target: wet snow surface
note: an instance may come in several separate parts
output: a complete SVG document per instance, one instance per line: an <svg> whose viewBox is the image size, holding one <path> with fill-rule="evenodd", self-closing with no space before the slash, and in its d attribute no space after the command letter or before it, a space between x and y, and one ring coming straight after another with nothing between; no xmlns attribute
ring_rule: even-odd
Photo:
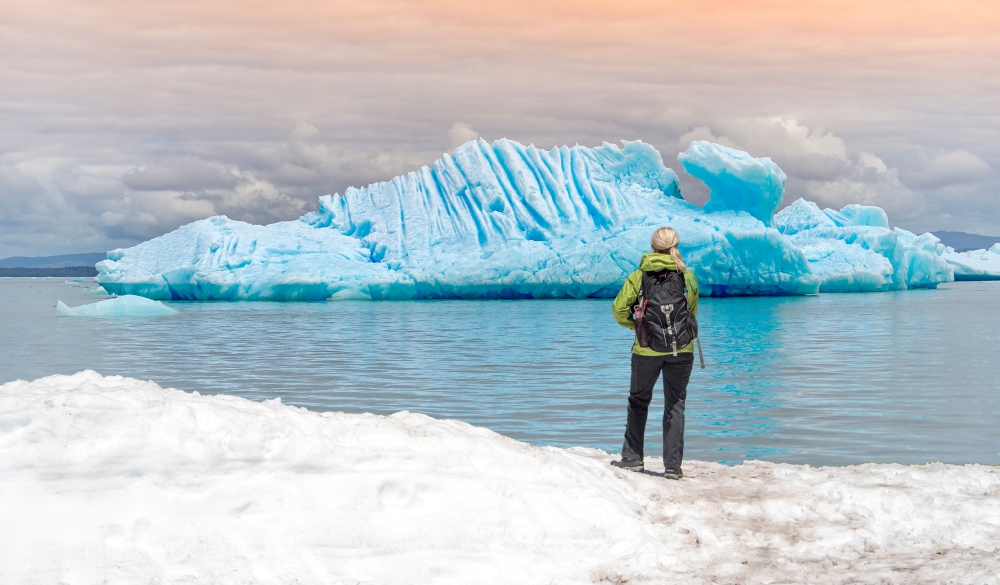
<svg viewBox="0 0 1000 585"><path fill-rule="evenodd" d="M231 396L199 396L133 379L85 373L0 385L0 548L0 583L836 583L1000 583L1000 468L980 465L868 465L824 468L755 462L733 467L688 460L681 482L612 469L603 450L537 448L467 424L407 413L388 416L313 412L272 401L258 403Z"/></svg>

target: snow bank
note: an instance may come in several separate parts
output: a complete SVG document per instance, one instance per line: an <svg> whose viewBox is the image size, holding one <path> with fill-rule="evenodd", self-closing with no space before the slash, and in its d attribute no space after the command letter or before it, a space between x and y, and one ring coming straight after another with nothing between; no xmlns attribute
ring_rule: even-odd
<svg viewBox="0 0 1000 585"><path fill-rule="evenodd" d="M66 305L61 301L57 301L56 316L101 317L151 317L175 315L179 312L157 301L134 295L126 295L73 308Z"/></svg>
<svg viewBox="0 0 1000 585"><path fill-rule="evenodd" d="M0 583L519 583L738 582L742 583L951 582L997 583L1000 567L1000 470L992 466L889 465L825 468L753 462L734 467L687 461L684 479L676 482L610 468L608 453L587 449L536 448L470 425L403 412L389 417L312 412L271 401L256 403L234 397L191 394L132 379L85 373L0 385L0 551Z"/></svg>

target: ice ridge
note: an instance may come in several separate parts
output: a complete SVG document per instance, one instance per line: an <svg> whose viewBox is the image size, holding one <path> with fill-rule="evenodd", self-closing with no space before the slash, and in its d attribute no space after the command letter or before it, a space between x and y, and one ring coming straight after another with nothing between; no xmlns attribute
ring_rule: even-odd
<svg viewBox="0 0 1000 585"><path fill-rule="evenodd" d="M555 148L545 151L504 139L496 141L492 146L481 139L464 145L425 168L361 189L349 188L343 196L321 196L319 210L301 219L316 228L333 227L345 235L355 237L370 249L374 262L432 252L441 246L456 246L468 249L487 248L513 240L548 241L582 232L608 231L644 216L648 208L646 201L669 197L680 199L677 174L664 167L658 151L641 142L624 142L624 149L608 144L592 149L579 146Z"/></svg>
<svg viewBox="0 0 1000 585"><path fill-rule="evenodd" d="M707 211L744 210L767 225L771 226L771 219L783 198L786 175L770 158L755 158L745 152L705 141L694 141L685 152L679 154L678 159L685 171L705 183L710 188L710 198L703 208Z"/></svg>
<svg viewBox="0 0 1000 585"><path fill-rule="evenodd" d="M665 166L658 150L640 141L590 148L577 145L543 150L502 138L490 144L480 139L460 146L431 165L387 181L320 198L319 209L297 220L257 226L219 216L198 221L131 248L114 250L98 266L98 282L110 293L179 300L268 300L612 297L638 262L655 228L669 224L681 234L681 249L707 295L771 295L842 291L874 291L933 286L953 279L953 269L936 237L889 229L885 214L880 208L852 205L833 212L800 200L774 217L783 196L785 175L772 160L706 142L695 142L677 157L686 170L709 185L712 199L702 209L682 199L676 174Z"/></svg>
<svg viewBox="0 0 1000 585"><path fill-rule="evenodd" d="M820 280L820 292L873 292L914 288L930 288L953 279L953 270L944 255L946 249L933 234L916 235L900 228L889 229L886 213L878 207L850 204L838 211L828 209L820 210L815 203L798 199L775 216L773 221L778 230L804 253L812 271Z"/></svg>
<svg viewBox="0 0 1000 585"><path fill-rule="evenodd" d="M953 248L947 247L944 257L954 270L955 280L1000 280L1000 244L995 244L987 250L975 250L961 253L955 252Z"/></svg>

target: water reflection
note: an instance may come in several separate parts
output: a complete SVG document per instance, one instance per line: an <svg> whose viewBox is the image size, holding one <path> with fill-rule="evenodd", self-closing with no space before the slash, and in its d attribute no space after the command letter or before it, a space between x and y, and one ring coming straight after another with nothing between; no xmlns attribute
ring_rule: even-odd
<svg viewBox="0 0 1000 585"><path fill-rule="evenodd" d="M255 399L272 398L318 410L389 413L405 409L482 425L535 444L619 448L624 427L631 333L613 323L609 301L484 301L295 303L179 303L180 317L142 320L97 320L54 317L56 298L75 306L96 300L80 288L64 286L61 280L0 279L0 381L87 369L156 380L159 384L208 393L228 393ZM994 362L1000 326L996 305L1000 283L960 283L935 291L784 298L703 299L700 320L708 370L695 370L688 399L687 457L730 462L751 458L818 464L844 464L871 461L1000 463L1000 432L996 428L1000 372ZM660 434L653 424L647 434L647 453L658 454ZM650 420L658 420L663 397L655 396Z"/></svg>

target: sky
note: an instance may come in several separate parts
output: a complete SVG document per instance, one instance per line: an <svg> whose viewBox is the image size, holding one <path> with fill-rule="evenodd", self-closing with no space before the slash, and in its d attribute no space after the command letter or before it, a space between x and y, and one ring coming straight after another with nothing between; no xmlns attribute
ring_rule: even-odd
<svg viewBox="0 0 1000 585"><path fill-rule="evenodd" d="M704 186L684 173L675 157L694 140L703 138L772 158L787 174L785 204L802 197L836 209L851 202L882 206L894 225L919 232L941 229L1000 235L1000 2L993 0L816 0L416 1L90 0L0 0L0 257L102 251L136 244L195 220L219 214L259 224L291 219L317 208L317 197L414 171L471 138L506 138L543 147L640 139L655 146L679 176L685 199L700 205L708 197Z"/></svg>

